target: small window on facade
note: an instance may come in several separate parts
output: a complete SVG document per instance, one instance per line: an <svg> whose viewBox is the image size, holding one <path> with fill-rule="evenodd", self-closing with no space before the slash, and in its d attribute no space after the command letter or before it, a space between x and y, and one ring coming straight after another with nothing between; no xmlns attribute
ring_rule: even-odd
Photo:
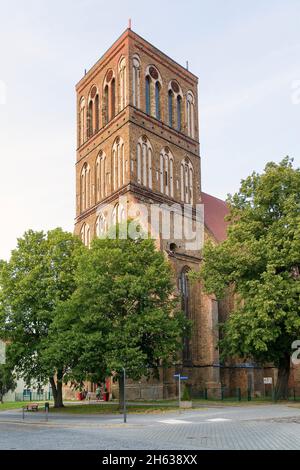
<svg viewBox="0 0 300 470"><path fill-rule="evenodd" d="M168 95L168 101L169 119L169 126L172 127L173 127L173 100L174 96L172 90L169 90Z"/></svg>
<svg viewBox="0 0 300 470"><path fill-rule="evenodd" d="M155 110L156 118L159 119L160 119L160 85L158 81L155 84Z"/></svg>
<svg viewBox="0 0 300 470"><path fill-rule="evenodd" d="M181 131L182 124L181 123L182 105L182 100L181 96L178 96L177 99L177 130L180 131Z"/></svg>
<svg viewBox="0 0 300 470"><path fill-rule="evenodd" d="M146 112L149 116L151 113L151 104L150 87L150 78L151 77L147 76L145 82L146 100Z"/></svg>

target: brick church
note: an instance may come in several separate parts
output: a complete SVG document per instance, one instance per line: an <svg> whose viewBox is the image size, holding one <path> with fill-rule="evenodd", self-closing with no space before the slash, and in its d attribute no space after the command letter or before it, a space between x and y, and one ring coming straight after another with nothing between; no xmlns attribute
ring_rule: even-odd
<svg viewBox="0 0 300 470"><path fill-rule="evenodd" d="M138 203L148 207L152 205L163 205L167 209L175 206L191 205L190 218L194 219L197 204L204 204L204 241L210 238L217 244L226 238L226 224L224 220L227 210L226 203L201 191L201 168L198 115L198 78L192 73L128 28L77 84L77 111L76 218L75 231L87 246L94 237L104 234L110 224L123 220L131 207ZM220 365L218 347L218 323L227 317L231 301L218 302L213 298L204 294L200 284L191 284L188 279L189 270L198 270L201 263L201 250L191 250L184 239L174 239L173 230L167 239L158 234L157 247L165 253L173 267L174 279L182 298L182 305L186 315L193 322L192 337L184 344L182 359L176 367L176 371L188 376L188 382L194 394L206 388L211 395L218 395L222 384L229 390L240 386L243 392L250 388L255 393L264 393L263 376L275 377L273 367L264 370L252 364L238 364ZM161 379L128 384L130 398L165 398L175 396L176 384L173 376L175 369L161 370ZM148 217L146 224L151 225L151 221Z"/></svg>

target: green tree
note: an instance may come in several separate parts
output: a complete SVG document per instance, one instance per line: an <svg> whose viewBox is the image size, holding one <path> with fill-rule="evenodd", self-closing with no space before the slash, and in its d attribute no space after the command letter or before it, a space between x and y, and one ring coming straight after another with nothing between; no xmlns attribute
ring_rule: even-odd
<svg viewBox="0 0 300 470"><path fill-rule="evenodd" d="M52 340L49 336L50 327L57 314L58 306L68 300L76 288L75 273L77 262L76 254L82 245L79 239L70 234L58 228L47 233L30 231L26 232L23 237L18 240L17 248L13 251L9 262L1 262L0 281L0 337L8 341L7 353L18 374L22 376L29 386L33 382L40 384L50 381L56 407L63 406L62 395L62 383L64 375L72 363L72 358L66 363L61 361L61 352L57 350L57 357L47 351Z"/></svg>
<svg viewBox="0 0 300 470"><path fill-rule="evenodd" d="M207 244L204 251L204 263L200 274L203 279L207 293L216 293L217 298L221 299L230 288L235 298L235 306L228 319L223 326L223 337L220 342L221 351L223 358L236 356L251 357L260 363L271 362L278 367L278 379L276 385L276 394L278 398L287 398L290 367L291 346L293 341L300 338L300 278L299 274L300 260L300 170L293 167L292 160L287 157L280 164L268 163L262 174L254 173L242 182L239 192L227 200L230 208L228 238L219 245Z"/></svg>
<svg viewBox="0 0 300 470"><path fill-rule="evenodd" d="M153 240L147 239L121 239L118 235L116 239L105 238L95 239L90 249L80 257L76 276L77 288L69 302L63 305L62 311L53 326L58 331L68 331L68 338L73 338L74 347L78 345L77 338L83 339L81 347L77 349L78 355L77 367L70 370L69 380L83 380L88 377L100 382L107 374L118 373L121 403L123 399L122 367L125 367L128 377L135 379L157 373L160 365L166 365L174 361L182 345L182 331L188 327L178 306L178 300L175 294L173 274L169 264L162 253L156 250ZM52 345L54 350L60 349L64 341L64 334L57 335L57 343Z"/></svg>
<svg viewBox="0 0 300 470"><path fill-rule="evenodd" d="M10 391L14 391L16 387L16 383L15 376L13 372L13 369L7 364L0 364L0 401L2 404L4 395Z"/></svg>

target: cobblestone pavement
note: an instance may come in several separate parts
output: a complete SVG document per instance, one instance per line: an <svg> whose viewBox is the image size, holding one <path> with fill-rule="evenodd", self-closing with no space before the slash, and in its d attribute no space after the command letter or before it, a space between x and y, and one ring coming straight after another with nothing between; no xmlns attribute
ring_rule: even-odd
<svg viewBox="0 0 300 470"><path fill-rule="evenodd" d="M208 449L300 449L300 408L283 405L254 405L245 407L230 407L206 408L182 412L171 412L156 414L143 414L129 415L127 424L122 423L122 415L81 415L51 414L47 423L43 413L27 413L23 422L21 412L13 410L0 413L0 449L99 449L110 450L151 449L155 450Z"/></svg>

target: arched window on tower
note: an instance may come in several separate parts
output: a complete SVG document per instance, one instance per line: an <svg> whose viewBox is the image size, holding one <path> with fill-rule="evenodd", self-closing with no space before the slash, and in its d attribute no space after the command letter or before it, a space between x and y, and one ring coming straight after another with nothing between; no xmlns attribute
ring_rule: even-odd
<svg viewBox="0 0 300 470"><path fill-rule="evenodd" d="M119 111L123 110L126 106L126 61L124 57L120 60L119 65Z"/></svg>
<svg viewBox="0 0 300 470"><path fill-rule="evenodd" d="M86 130L85 121L85 100L83 96L80 100L79 109L79 146L81 146L85 141L85 134Z"/></svg>
<svg viewBox="0 0 300 470"><path fill-rule="evenodd" d="M106 234L108 230L107 222L106 218L103 213L100 213L96 220L95 228L95 232L97 237L104 237Z"/></svg>
<svg viewBox="0 0 300 470"><path fill-rule="evenodd" d="M162 150L160 154L160 190L162 193L172 197L174 197L174 174L173 176L174 168L174 159L172 154L169 148L165 146Z"/></svg>
<svg viewBox="0 0 300 470"><path fill-rule="evenodd" d="M124 207L118 203L114 206L111 217L111 223L113 226L123 222L125 222L126 216Z"/></svg>
<svg viewBox="0 0 300 470"><path fill-rule="evenodd" d="M151 88L150 83L151 85L151 80L149 76L146 76L145 83L146 102L146 114L150 115L151 113Z"/></svg>
<svg viewBox="0 0 300 470"><path fill-rule="evenodd" d="M91 206L91 173L89 165L85 163L82 169L81 174L81 211L84 211Z"/></svg>
<svg viewBox="0 0 300 470"><path fill-rule="evenodd" d="M172 90L169 90L168 95L168 100L169 122L169 126L172 127L173 127L173 107L174 95Z"/></svg>
<svg viewBox="0 0 300 470"><path fill-rule="evenodd" d="M81 239L85 246L90 247L90 241L91 243L90 234L90 228L88 224L86 223L84 223L81 229Z"/></svg>
<svg viewBox="0 0 300 470"><path fill-rule="evenodd" d="M100 128L99 109L99 95L97 94L95 98L95 132L99 132L98 131Z"/></svg>
<svg viewBox="0 0 300 470"><path fill-rule="evenodd" d="M87 121L87 138L90 138L95 134L93 133L99 130L99 97L98 90L96 86L97 85L93 85L90 90L88 98Z"/></svg>
<svg viewBox="0 0 300 470"><path fill-rule="evenodd" d="M155 117L158 119L160 119L160 85L158 81L155 84Z"/></svg>
<svg viewBox="0 0 300 470"><path fill-rule="evenodd" d="M93 134L93 102L91 99L89 102L87 120L87 137L90 138Z"/></svg>
<svg viewBox="0 0 300 470"><path fill-rule="evenodd" d="M161 119L161 101L160 97L162 85L162 80L157 68L151 65L146 68L145 81L145 89L146 113L156 118L157 119Z"/></svg>
<svg viewBox="0 0 300 470"><path fill-rule="evenodd" d="M181 131L182 127L182 99L180 95L178 95L177 98L177 130L180 131Z"/></svg>
<svg viewBox="0 0 300 470"><path fill-rule="evenodd" d="M133 59L133 68L132 72L133 76L132 80L132 84L133 90L132 88L133 96L133 106L137 107L138 109L140 106L140 61L138 56L134 56Z"/></svg>
<svg viewBox="0 0 300 470"><path fill-rule="evenodd" d="M109 69L105 77L103 84L103 94L102 113L103 125L106 125L109 121L115 117L116 111L115 107L116 103L115 96L115 79L113 70Z"/></svg>
<svg viewBox="0 0 300 470"><path fill-rule="evenodd" d="M194 97L191 91L190 90L187 94L187 128L188 136L194 138L195 134L195 118L194 113L195 115L195 110Z"/></svg>
<svg viewBox="0 0 300 470"><path fill-rule="evenodd" d="M181 165L181 201L187 204L193 204L194 199L193 194L193 186L194 172L192 164L188 158L186 158L182 160Z"/></svg>
<svg viewBox="0 0 300 470"><path fill-rule="evenodd" d="M97 202L98 202L106 196L106 154L102 151L100 151L97 157L96 164L96 179L95 183L96 191L96 198Z"/></svg>
<svg viewBox="0 0 300 470"><path fill-rule="evenodd" d="M188 277L189 269L188 267L184 267L181 272L179 280L179 287L181 294L182 309L186 317L189 321L191 319L190 308L190 285ZM190 341L188 337L184 337L183 342L183 363L190 362L192 359L191 348Z"/></svg>
<svg viewBox="0 0 300 470"><path fill-rule="evenodd" d="M109 89L108 85L106 85L104 91L104 104L103 109L104 117L104 125L106 125L108 123L109 119Z"/></svg>
<svg viewBox="0 0 300 470"><path fill-rule="evenodd" d="M125 184L126 176L126 167L125 154L124 143L123 138L117 137L113 145L112 152L112 157L113 155L112 162L113 166L112 170L113 178L113 191L119 188Z"/></svg>
<svg viewBox="0 0 300 470"><path fill-rule="evenodd" d="M113 119L114 118L116 114L115 109L115 80L113 77L111 84L111 119Z"/></svg>
<svg viewBox="0 0 300 470"><path fill-rule="evenodd" d="M147 136L143 136L138 140L137 147L137 180L138 184L141 184L146 187L152 189L152 147L149 140Z"/></svg>
<svg viewBox="0 0 300 470"><path fill-rule="evenodd" d="M168 98L169 120L169 126L174 128L179 131L181 131L182 110L182 106L181 106L183 94L180 86L176 80L169 81L168 90Z"/></svg>

